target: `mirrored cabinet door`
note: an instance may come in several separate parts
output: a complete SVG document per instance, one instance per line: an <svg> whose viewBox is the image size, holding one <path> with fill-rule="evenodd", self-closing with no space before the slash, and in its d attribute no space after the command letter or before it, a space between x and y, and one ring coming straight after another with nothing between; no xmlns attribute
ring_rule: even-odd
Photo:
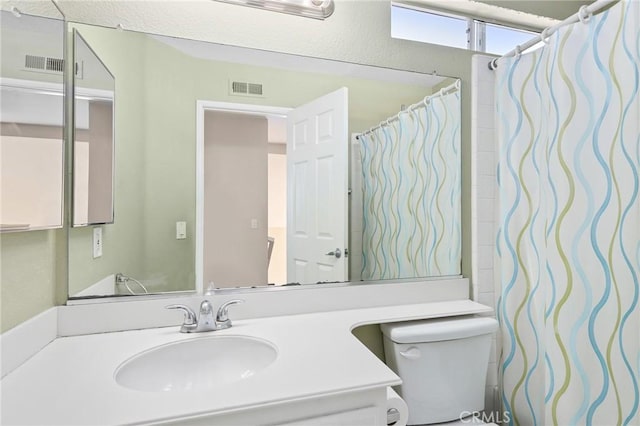
<svg viewBox="0 0 640 426"><path fill-rule="evenodd" d="M8 232L59 228L63 226L63 192L64 160L63 132L64 118L64 67L63 38L64 24L62 20L25 15L19 12L1 11L0 40L3 59L0 63L0 200L0 231Z"/></svg>
<svg viewBox="0 0 640 426"><path fill-rule="evenodd" d="M73 30L74 58L74 140L73 189L73 227L81 226L112 223L114 219L113 196L114 172L114 105L115 79L109 70L84 39L78 29Z"/></svg>

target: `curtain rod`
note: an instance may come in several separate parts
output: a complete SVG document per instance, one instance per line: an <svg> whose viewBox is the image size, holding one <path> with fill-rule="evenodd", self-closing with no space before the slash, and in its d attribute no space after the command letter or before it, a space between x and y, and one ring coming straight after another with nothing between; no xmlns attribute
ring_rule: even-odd
<svg viewBox="0 0 640 426"><path fill-rule="evenodd" d="M443 96L452 90L456 90L460 89L461 85L461 80L457 79L455 82L448 86L439 90L438 92L427 96L421 101L412 105L405 109L401 111L396 115L386 120L381 121L379 124L373 127L368 130L363 132L356 136L356 139L360 139L360 137L372 132L384 126L384 125L388 125L392 122L399 119L399 118L402 113L406 113L423 105L427 105L431 99L439 96Z"/></svg>
<svg viewBox="0 0 640 426"><path fill-rule="evenodd" d="M391 0L392 6L400 7L421 12L435 12L436 14L453 15L456 17L462 17L505 26L524 29L530 31L538 32L547 27L557 24L560 20L531 13L519 11L514 9L497 5L495 1L490 4L473 0L458 0L454 1L432 0Z"/></svg>
<svg viewBox="0 0 640 426"><path fill-rule="evenodd" d="M621 0L599 0L589 5L584 5L580 7L579 11L557 24L546 28L541 32L540 36L535 37L522 45L518 45L512 50L500 57L492 60L488 64L489 70L495 70L498 66L498 60L506 57L515 56L520 54L541 41L546 43L546 40L561 27L575 23L580 21L585 22L595 13L612 4L619 2Z"/></svg>

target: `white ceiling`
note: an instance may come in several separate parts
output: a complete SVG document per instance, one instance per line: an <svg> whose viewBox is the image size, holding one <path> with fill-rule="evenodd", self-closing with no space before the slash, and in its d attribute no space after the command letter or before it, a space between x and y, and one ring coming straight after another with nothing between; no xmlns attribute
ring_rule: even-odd
<svg viewBox="0 0 640 426"><path fill-rule="evenodd" d="M562 20L577 12L582 5L592 4L595 0L507 0L475 0L478 2L485 3L507 9L523 12L534 15L543 16L559 20Z"/></svg>

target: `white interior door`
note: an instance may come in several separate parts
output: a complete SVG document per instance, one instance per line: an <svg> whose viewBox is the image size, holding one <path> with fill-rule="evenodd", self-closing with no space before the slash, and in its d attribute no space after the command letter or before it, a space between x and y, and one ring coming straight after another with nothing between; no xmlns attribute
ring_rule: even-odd
<svg viewBox="0 0 640 426"><path fill-rule="evenodd" d="M304 284L325 281L346 281L348 277L348 262L346 258L348 235L348 222L347 218L348 202L347 160L348 156L348 88L343 88L317 99L290 112L287 118L287 281Z"/></svg>

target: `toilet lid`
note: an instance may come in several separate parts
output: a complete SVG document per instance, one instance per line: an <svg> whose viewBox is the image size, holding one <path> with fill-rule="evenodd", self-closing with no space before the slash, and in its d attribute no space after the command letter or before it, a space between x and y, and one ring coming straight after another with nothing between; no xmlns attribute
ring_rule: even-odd
<svg viewBox="0 0 640 426"><path fill-rule="evenodd" d="M388 338L394 342L399 343L423 343L428 342L452 340L493 333L498 328L498 323L494 318L473 316L464 316L460 317L453 317L394 323L381 324L382 333Z"/></svg>

